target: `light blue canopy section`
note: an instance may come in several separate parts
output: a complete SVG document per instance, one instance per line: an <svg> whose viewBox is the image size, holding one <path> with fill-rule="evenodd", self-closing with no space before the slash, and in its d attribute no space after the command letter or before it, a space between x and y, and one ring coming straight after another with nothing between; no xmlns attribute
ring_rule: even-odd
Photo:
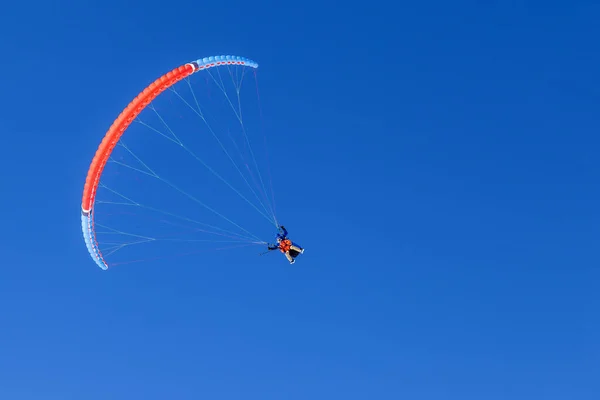
<svg viewBox="0 0 600 400"><path fill-rule="evenodd" d="M258 68L258 64L254 61L244 57L228 55L222 55L220 56L216 56L206 57L196 60L197 65L203 68L220 65L225 65L229 64L234 65L243 65L254 68Z"/></svg>
<svg viewBox="0 0 600 400"><path fill-rule="evenodd" d="M96 242L94 231L92 227L91 213L85 213L81 212L81 222L83 235L85 243L89 253L92 258L101 269L106 270L108 269L108 265L106 263L103 259L99 249Z"/></svg>

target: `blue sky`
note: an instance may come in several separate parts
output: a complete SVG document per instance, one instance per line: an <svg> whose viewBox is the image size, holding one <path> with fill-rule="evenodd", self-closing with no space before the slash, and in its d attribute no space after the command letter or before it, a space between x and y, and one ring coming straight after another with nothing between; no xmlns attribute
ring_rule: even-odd
<svg viewBox="0 0 600 400"><path fill-rule="evenodd" d="M598 318L599 164L597 160L600 92L598 45L600 6L591 2L442 2L438 0L416 4L305 2L277 6L266 2L53 2L5 5L0 20L3 80L0 121L6 151L0 160L4 193L0 200L3 272L0 281L0 399L326 399L597 399L600 349ZM104 272L91 261L80 234L79 209L86 170L104 132L123 107L150 81L182 63L214 54L238 54L260 63L258 75L279 219L308 251L291 267L281 255L257 256L258 250L203 253L190 259L123 266Z"/></svg>

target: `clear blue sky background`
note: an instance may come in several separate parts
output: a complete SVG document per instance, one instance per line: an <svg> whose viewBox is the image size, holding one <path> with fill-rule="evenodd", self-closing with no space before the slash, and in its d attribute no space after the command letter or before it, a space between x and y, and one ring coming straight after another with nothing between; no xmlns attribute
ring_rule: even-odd
<svg viewBox="0 0 600 400"><path fill-rule="evenodd" d="M500 1L346 2L160 2L144 1L11 2L2 8L0 129L4 146L1 160L0 398L5 400L66 399L433 399L597 399L599 394L598 251L600 234L598 145L600 90L598 46L600 7L596 2ZM308 251L290 267L281 256L251 257L245 253L207 254L192 262L116 268L104 273L91 262L80 233L79 208L85 173L102 135L118 112L148 82L173 67L196 58L225 53L244 55L260 62L261 97L277 162L302 181L291 185L279 178L275 183L280 218Z"/></svg>

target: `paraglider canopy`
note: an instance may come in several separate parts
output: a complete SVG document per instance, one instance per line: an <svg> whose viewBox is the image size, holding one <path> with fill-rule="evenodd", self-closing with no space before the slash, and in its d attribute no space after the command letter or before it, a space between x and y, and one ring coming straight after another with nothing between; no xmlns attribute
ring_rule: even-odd
<svg viewBox="0 0 600 400"><path fill-rule="evenodd" d="M81 226L84 240L91 258L102 270L114 265L197 255L208 250L225 250L248 246L264 246L273 227L278 227L272 181L268 164L267 139L262 116L256 71L259 65L250 59L238 56L223 55L202 58L174 68L149 84L127 105L110 126L100 143L90 165L85 182L81 206ZM143 71L149 66L142 63L138 73L148 76ZM148 80L142 76L140 82Z"/></svg>

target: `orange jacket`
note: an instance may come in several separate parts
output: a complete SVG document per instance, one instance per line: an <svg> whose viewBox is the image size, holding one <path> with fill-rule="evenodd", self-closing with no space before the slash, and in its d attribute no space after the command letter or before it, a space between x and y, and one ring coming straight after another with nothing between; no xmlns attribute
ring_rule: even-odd
<svg viewBox="0 0 600 400"><path fill-rule="evenodd" d="M286 253L287 252L291 249L292 243L289 239L284 239L286 240L282 240L279 244L279 248L282 253Z"/></svg>

